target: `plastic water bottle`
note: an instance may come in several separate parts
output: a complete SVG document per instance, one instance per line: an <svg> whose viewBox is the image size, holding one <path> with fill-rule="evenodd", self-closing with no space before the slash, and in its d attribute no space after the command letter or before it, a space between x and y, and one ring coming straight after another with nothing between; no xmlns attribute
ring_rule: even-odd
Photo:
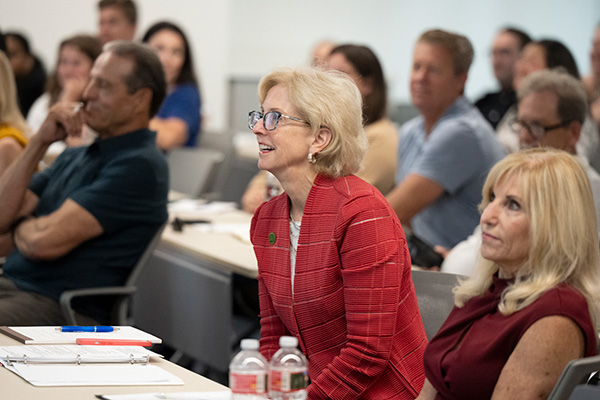
<svg viewBox="0 0 600 400"><path fill-rule="evenodd" d="M297 349L298 341L296 337L286 336L282 336L279 341L280 349L275 353L270 362L269 367L269 397L273 400L303 400L307 399L308 374L308 363L306 357Z"/></svg>
<svg viewBox="0 0 600 400"><path fill-rule="evenodd" d="M232 360L229 367L229 383L232 393L231 400L262 400L267 399L267 385L268 363L266 359L258 351L259 345L259 341L255 339L243 339L241 342L241 350Z"/></svg>

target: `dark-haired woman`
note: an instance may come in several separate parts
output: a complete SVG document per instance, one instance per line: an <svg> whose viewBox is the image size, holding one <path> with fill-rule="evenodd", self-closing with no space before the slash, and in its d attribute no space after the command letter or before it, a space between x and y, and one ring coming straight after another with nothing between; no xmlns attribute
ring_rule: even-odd
<svg viewBox="0 0 600 400"><path fill-rule="evenodd" d="M201 99L197 80L195 76L189 43L183 31L177 26L169 22L159 22L149 28L143 38L143 42L148 43L157 53L165 71L168 95L163 102L157 114L150 122L150 129L157 131L157 145L165 151L184 146L194 147L201 128Z"/></svg>

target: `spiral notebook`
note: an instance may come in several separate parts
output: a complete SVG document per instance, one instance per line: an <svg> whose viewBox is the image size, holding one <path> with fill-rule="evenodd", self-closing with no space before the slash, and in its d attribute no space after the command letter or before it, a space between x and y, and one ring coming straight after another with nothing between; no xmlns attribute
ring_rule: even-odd
<svg viewBox="0 0 600 400"><path fill-rule="evenodd" d="M161 356L139 346L91 346L69 345L27 345L25 346L0 346L0 364L29 382L35 386L82 386L105 385L127 386L144 385L183 385L183 381L179 378L157 366L150 364L150 358Z"/></svg>

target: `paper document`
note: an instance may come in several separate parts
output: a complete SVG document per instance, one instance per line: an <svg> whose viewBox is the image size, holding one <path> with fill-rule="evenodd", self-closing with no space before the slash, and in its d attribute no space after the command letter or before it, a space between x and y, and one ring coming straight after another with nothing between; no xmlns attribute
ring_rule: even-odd
<svg viewBox="0 0 600 400"><path fill-rule="evenodd" d="M97 398L107 400L158 400L162 399L167 400L230 400L231 396L231 391L227 390L228 391L204 392L161 392L151 393L129 394L96 395Z"/></svg>
<svg viewBox="0 0 600 400"><path fill-rule="evenodd" d="M0 346L0 360L3 364L18 363L32 364L39 363L79 363L83 364L88 363L123 363L140 362L147 363L150 357L161 357L160 355L139 346L91 346L69 345L25 345L23 346Z"/></svg>
<svg viewBox="0 0 600 400"><path fill-rule="evenodd" d="M184 385L183 381L179 378L157 366L151 365L141 365L135 366L116 364L118 365L51 365L30 365L16 364L12 367L6 367L35 386L97 386L101 385L120 386L165 385Z"/></svg>
<svg viewBox="0 0 600 400"><path fill-rule="evenodd" d="M29 326L17 327L13 326L9 327L4 326L0 326L0 332L25 344L75 344L77 339L83 338L98 339L121 339L149 341L153 343L158 344L162 342L160 338L133 327L129 326L117 326L113 332L61 332L58 326Z"/></svg>
<svg viewBox="0 0 600 400"><path fill-rule="evenodd" d="M215 215L226 212L236 210L238 205L234 202L220 202L218 201L210 202L200 199L182 199L169 204L168 209L170 213L181 213L184 215L195 215L199 214L204 215Z"/></svg>
<svg viewBox="0 0 600 400"><path fill-rule="evenodd" d="M198 231L206 233L213 233L228 234L246 243L251 244L249 229L249 224L245 223L227 223L217 222L219 223L207 224L192 224L191 228Z"/></svg>
<svg viewBox="0 0 600 400"><path fill-rule="evenodd" d="M89 346L67 345L25 345L23 346L0 346L0 363L9 370L15 373L35 386L79 386L102 385L182 385L184 381L157 366L148 364L151 357L161 356L139 346Z"/></svg>

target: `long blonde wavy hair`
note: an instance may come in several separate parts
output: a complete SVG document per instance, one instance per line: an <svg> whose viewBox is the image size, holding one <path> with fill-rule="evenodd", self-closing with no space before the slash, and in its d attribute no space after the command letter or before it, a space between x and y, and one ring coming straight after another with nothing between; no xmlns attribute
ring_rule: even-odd
<svg viewBox="0 0 600 400"><path fill-rule="evenodd" d="M529 212L530 225L529 234L530 246L526 260L517 273L514 283L505 289L498 308L503 315L509 315L530 305L546 291L562 283L570 284L586 297L592 319L597 327L600 296L600 253L594 201L588 177L584 169L575 157L561 150L536 148L514 153L499 162L491 169L483 188L481 211L490 203L494 187L503 180L516 177L522 186L525 207ZM462 307L470 298L484 294L491 286L494 275L500 267L494 262L480 258L472 278L461 282L454 290L456 306Z"/></svg>

